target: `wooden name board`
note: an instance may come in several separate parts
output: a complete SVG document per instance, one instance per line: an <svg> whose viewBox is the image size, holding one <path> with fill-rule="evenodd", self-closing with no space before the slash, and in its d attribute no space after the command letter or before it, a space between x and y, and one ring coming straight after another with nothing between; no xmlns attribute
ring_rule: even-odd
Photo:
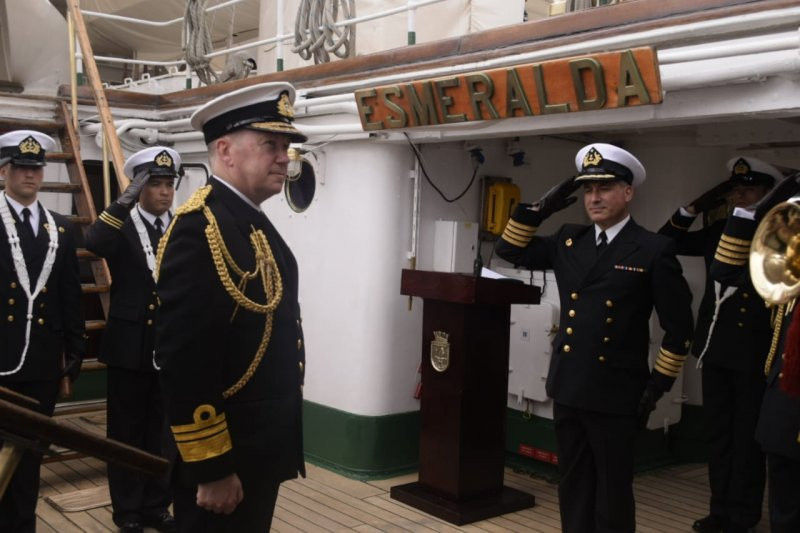
<svg viewBox="0 0 800 533"><path fill-rule="evenodd" d="M360 90L354 92L363 128L367 131L415 127L593 110L662 103L662 94L656 54L652 48L639 48L542 62Z"/></svg>

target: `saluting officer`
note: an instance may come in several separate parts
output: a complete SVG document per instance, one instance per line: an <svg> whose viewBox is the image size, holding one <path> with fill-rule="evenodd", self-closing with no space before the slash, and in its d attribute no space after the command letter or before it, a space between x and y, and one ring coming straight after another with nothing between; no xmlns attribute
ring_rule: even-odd
<svg viewBox="0 0 800 533"><path fill-rule="evenodd" d="M0 385L39 400L39 412L49 416L53 413L61 376L68 375L73 382L77 377L85 350L84 323L81 301L81 286L72 226L65 217L44 208L36 199L43 182L46 152L54 149L56 145L52 138L37 131L17 130L0 136L0 174L6 190L0 194L0 214L2 221L0 232L0 371ZM0 532L35 532L35 511L38 494L41 454L26 450L0 503ZM63 353L65 364L60 364Z"/></svg>
<svg viewBox="0 0 800 533"><path fill-rule="evenodd" d="M674 253L674 241L648 231L636 224L628 213L636 188L645 180L645 169L632 154L613 145L598 143L583 147L575 158L578 175L552 188L536 204L519 204L497 245L497 254L510 262L531 269L553 269L559 289L561 310L559 330L553 340L553 353L546 383L547 394L554 399L554 416L560 472L559 499L563 532L581 533L600 531L633 532L636 524L632 486L633 474L634 440L638 429L644 426L658 399L671 387L685 360L692 331L691 296ZM584 207L593 225L564 224L553 236L535 236L538 227L548 216L572 204L577 198L569 196L583 184ZM665 334L652 373L648 367L649 319L654 306Z"/></svg>
<svg viewBox="0 0 800 533"><path fill-rule="evenodd" d="M305 473L302 443L301 407L305 356L298 299L298 271L293 254L259 205L281 191L286 178L289 142L303 142L307 138L292 125L294 90L289 83L266 83L245 88L214 99L193 114L191 124L202 129L208 148L213 177L180 208L159 252L158 285L160 303L156 348L169 422L180 455L173 474L176 519L180 531L264 531L269 528L280 482Z"/></svg>
<svg viewBox="0 0 800 533"><path fill-rule="evenodd" d="M107 260L112 276L110 310L98 359L107 365L107 433L109 437L157 455L165 455L165 421L156 365L154 359L155 325L158 302L153 274L158 243L171 220L170 208L174 197L174 182L181 169L181 158L177 152L169 148L156 146L137 151L125 163L124 172L133 179L121 196L106 209L88 230L86 248ZM121 467L108 464L108 475L114 521L124 533L142 532L144 527L153 527L161 531L175 530L174 520L167 510L171 502L167 479L151 478Z"/></svg>
<svg viewBox="0 0 800 533"><path fill-rule="evenodd" d="M721 219L698 231L688 231L697 215L728 202L734 207L745 207L758 202L772 187L781 174L776 168L755 158L744 156L731 158L727 164L729 178L674 213L659 233L675 238L678 255L704 256L707 276L704 293L699 309L692 351L702 369L702 394L706 436L709 444L710 515L693 522L693 530L703 533L745 531L758 523L761 516L765 478L765 457L754 437L755 429L764 389L763 366L772 333L769 310L752 285L740 249L741 243L723 234L725 220ZM717 253L722 262L735 263L741 270L742 278L739 286L724 284L710 279L709 268Z"/></svg>
<svg viewBox="0 0 800 533"><path fill-rule="evenodd" d="M774 533L795 533L800 530L800 397L796 393L798 387L796 383L791 386L796 392L792 396L785 390L791 387L784 382L784 368L791 357L796 359L800 354L800 319L797 315L797 297L786 302L774 307L774 335L762 370L766 380L766 388L762 402L755 434L757 441L767 456L769 498L770 530ZM719 282L740 286L750 278L742 273L748 268L751 241L759 223L770 208L800 191L797 173L784 179L757 204L746 208L736 208L728 219L719 247L711 266L711 276Z"/></svg>

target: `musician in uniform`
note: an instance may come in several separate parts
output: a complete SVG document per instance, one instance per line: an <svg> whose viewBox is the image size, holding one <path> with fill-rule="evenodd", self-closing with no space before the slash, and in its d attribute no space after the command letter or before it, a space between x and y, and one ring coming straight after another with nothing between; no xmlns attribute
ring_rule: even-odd
<svg viewBox="0 0 800 533"><path fill-rule="evenodd" d="M779 305L773 305L774 331L762 370L766 385L755 434L756 439L767 456L770 528L773 533L792 533L800 531L800 378L796 373L800 368L800 316L796 311L797 295L786 294ZM759 223L770 208L800 191L796 174L783 179L766 197L750 208L735 208L725 227L722 240L711 267L711 275L717 281L737 286L749 280L750 276L746 274L752 241ZM789 236L795 236L800 232L800 228L787 225ZM737 246L731 249L730 243Z"/></svg>
<svg viewBox="0 0 800 533"><path fill-rule="evenodd" d="M496 249L498 255L514 264L531 269L553 269L559 289L561 313L546 384L547 393L554 401L554 418L560 471L559 498L563 532L585 533L593 531L635 531L635 511L632 487L634 442L638 429L643 428L658 399L669 389L680 372L689 347L692 332L691 295L674 252L674 241L646 230L635 223L628 212L636 189L645 179L645 169L632 154L613 145L598 143L583 147L576 156L577 177L570 178L548 191L536 204L520 204L505 229ZM569 196L582 185L585 211L593 223L589 225L565 224L553 236L535 236L538 227L548 216L572 204L577 198ZM649 320L654 306L665 334L652 372L648 366Z"/></svg>
<svg viewBox="0 0 800 533"><path fill-rule="evenodd" d="M156 455L168 455L165 445L165 422L156 365L154 359L155 324L158 301L153 273L158 242L171 221L170 209L174 196L174 182L180 171L181 159L178 153L168 147L155 146L135 152L125 163L124 173L133 179L120 198L103 211L87 233L86 248L107 260L112 278L110 308L98 359L107 365L107 436ZM141 533L144 527L153 527L161 531L175 530L174 520L168 511L171 500L167 479L152 478L122 467L108 464L108 476L114 520L123 533Z"/></svg>
<svg viewBox="0 0 800 533"><path fill-rule="evenodd" d="M298 270L293 254L259 205L281 191L286 178L289 143L307 140L293 125L294 88L288 83L266 83L245 88L214 99L196 111L191 118L192 126L203 130L213 174L208 185L198 190L179 210L160 246L157 265L160 306L156 347L168 419L179 453L173 480L176 519L180 531L268 531L280 482L305 474L302 441L301 409L305 358L298 295Z"/></svg>
<svg viewBox="0 0 800 533"><path fill-rule="evenodd" d="M740 265L743 275L739 286L723 284L710 279L708 270L717 252L725 260L741 244L721 235L726 221L723 217L700 230L688 232L697 215L729 203L733 207L744 207L759 202L782 174L772 166L755 158L743 156L730 159L727 164L729 178L674 213L658 233L675 238L678 255L704 256L706 268L706 284L699 310L692 351L702 369L702 395L706 437L709 444L709 480L711 494L709 515L694 522L693 530L704 533L745 531L758 523L761 516L766 467L764 454L753 437L764 389L763 366L772 334L769 311L750 282L746 265Z"/></svg>
<svg viewBox="0 0 800 533"><path fill-rule="evenodd" d="M63 215L46 210L37 199L43 181L46 152L54 150L56 142L47 135L31 130L16 130L0 136L0 174L6 190L0 194L0 215L2 219L0 236L0 385L35 399L39 402L39 412L49 416L53 413L61 378L66 375L73 381L77 378L85 351L84 321L81 300L81 286L72 226ZM34 532L36 523L35 512L38 494L41 453L26 450L0 503L0 532Z"/></svg>

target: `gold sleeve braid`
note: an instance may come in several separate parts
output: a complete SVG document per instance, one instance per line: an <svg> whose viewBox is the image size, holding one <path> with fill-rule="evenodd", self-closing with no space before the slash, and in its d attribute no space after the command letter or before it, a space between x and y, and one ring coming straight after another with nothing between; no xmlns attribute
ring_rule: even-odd
<svg viewBox="0 0 800 533"><path fill-rule="evenodd" d="M239 380L223 392L223 398L229 398L242 389L252 377L261 361L271 338L273 315L282 298L283 290L281 275L268 241L263 231L253 229L250 235L250 242L255 254L255 270L251 272L244 271L235 261L226 246L216 219L210 209L204 203L211 189L208 185L195 192L190 199L177 210L176 219L169 227L159 244L155 273L159 273L161 263L171 231L180 216L187 213L202 210L208 224L205 229L205 235L219 279L226 291L236 303L237 308L242 307L252 312L265 315L265 326L258 348L248 368ZM261 304L250 299L244 293L244 288L248 282L256 277L260 277L267 303ZM233 281L230 270L241 279L238 286Z"/></svg>

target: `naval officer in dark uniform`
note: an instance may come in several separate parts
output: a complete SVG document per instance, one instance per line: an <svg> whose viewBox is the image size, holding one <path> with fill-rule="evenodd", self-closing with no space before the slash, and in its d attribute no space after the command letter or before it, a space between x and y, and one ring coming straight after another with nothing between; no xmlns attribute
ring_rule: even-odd
<svg viewBox="0 0 800 533"><path fill-rule="evenodd" d="M124 173L133 179L120 198L103 211L87 233L86 248L107 260L112 277L110 308L98 359L107 365L107 436L156 455L168 455L165 446L165 422L157 370L154 359L155 324L158 301L153 273L158 242L171 221L170 209L174 198L174 182L181 169L181 159L178 153L168 147L155 146L135 152L125 163ZM124 468L108 464L108 476L114 521L123 533L141 533L144 527L153 527L161 531L172 531L175 527L174 520L167 510L171 502L167 479L155 479Z"/></svg>
<svg viewBox="0 0 800 533"><path fill-rule="evenodd" d="M784 370L788 360L793 358L796 364L800 355L800 318L797 314L797 298L793 297L781 304L773 306L774 326L773 338L763 368L766 385L756 429L756 439L767 456L770 528L773 533L795 533L800 531L800 396L796 393L800 387L796 382L791 387L795 393L789 394ZM783 180L762 201L750 208L736 208L728 219L718 251L711 266L711 275L717 281L737 286L750 279L741 271L748 266L752 238L759 223L771 207L800 191L797 173ZM793 235L797 235L798 229L793 227ZM735 243L736 248L732 249L729 243Z"/></svg>
<svg viewBox="0 0 800 533"><path fill-rule="evenodd" d="M180 207L159 251L157 284L160 301L156 348L169 422L180 455L173 478L176 520L180 531L197 533L206 531L261 532L269 529L280 482L305 474L301 417L305 357L298 296L298 272L295 257L259 205L268 198L281 192L287 173L289 143L307 140L293 125L294 87L286 83L267 83L238 90L211 101L192 115L192 126L202 129L208 148L213 178Z"/></svg>
<svg viewBox="0 0 800 533"><path fill-rule="evenodd" d="M53 413L60 380L66 374L73 381L77 378L85 351L84 322L81 301L81 286L72 226L64 216L45 209L36 199L43 180L46 152L55 149L55 141L47 135L32 130L17 130L0 136L0 175L6 190L0 194L0 213L2 220L0 231L0 385L38 400L40 412L49 416ZM17 533L35 531L41 454L26 450L0 503L0 531Z"/></svg>
<svg viewBox="0 0 800 533"><path fill-rule="evenodd" d="M706 436L709 446L710 515L694 521L693 530L703 533L746 531L757 524L761 517L766 465L764 455L754 437L755 429L764 389L763 366L772 334L770 311L752 286L743 261L732 258L740 244L726 236L721 239L726 219L721 219L697 231L688 231L697 215L727 202L733 207L745 207L758 202L782 175L776 168L755 158L743 156L730 159L727 164L729 178L674 213L658 233L674 237L678 255L703 256L706 264L706 285L699 309L692 351L702 369L702 394ZM723 284L710 278L709 269L714 258L720 252L723 260L737 262L743 271L740 286Z"/></svg>
<svg viewBox="0 0 800 533"><path fill-rule="evenodd" d="M560 473L559 498L563 532L574 533L635 531L635 513L632 487L633 477L634 438L665 391L670 389L685 360L692 332L691 296L674 253L674 241L641 228L628 214L635 188L645 180L645 169L632 154L615 146L599 143L583 147L576 156L578 175L552 188L537 204L519 204L496 247L498 255L516 265L532 269L553 269L559 289L561 310L560 327L553 340L553 353L546 383L547 394L554 399L554 416ZM576 199L569 196L583 184L584 207L593 225L565 224L553 236L536 236L537 227L551 214L572 204ZM665 334L652 372L648 366L649 319L654 306Z"/></svg>

